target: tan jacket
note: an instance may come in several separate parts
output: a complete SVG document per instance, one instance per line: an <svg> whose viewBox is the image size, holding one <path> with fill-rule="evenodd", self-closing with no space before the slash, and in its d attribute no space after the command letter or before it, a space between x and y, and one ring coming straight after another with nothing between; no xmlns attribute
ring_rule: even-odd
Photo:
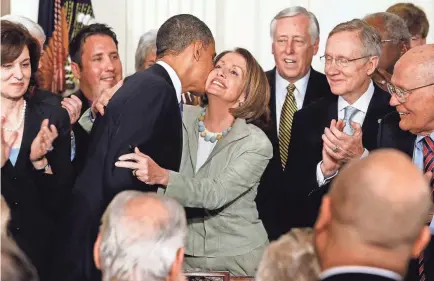
<svg viewBox="0 0 434 281"><path fill-rule="evenodd" d="M183 113L183 154L179 173L171 171L169 175L169 183L166 189L165 194L178 200L183 206L203 209L202 216L188 219L189 228L186 251L187 255L212 257L221 256L233 256L247 253L262 245L268 241L267 234L261 220L258 216L255 200L260 179L273 153L271 143L265 134L257 127L251 124L246 124L245 119L236 119L231 132L217 143L207 160L196 174L195 169L199 135L198 128L198 117L202 108L185 105ZM161 188L158 192L165 192Z"/></svg>

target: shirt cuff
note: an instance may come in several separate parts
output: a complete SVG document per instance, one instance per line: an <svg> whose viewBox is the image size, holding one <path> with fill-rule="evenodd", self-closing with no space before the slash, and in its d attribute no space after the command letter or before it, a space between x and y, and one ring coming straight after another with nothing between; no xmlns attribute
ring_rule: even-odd
<svg viewBox="0 0 434 281"><path fill-rule="evenodd" d="M322 161L320 161L317 166L317 168L316 173L318 186L320 187L330 182L338 173L338 171L337 171L332 175L326 178L325 178L321 169L321 167Z"/></svg>
<svg viewBox="0 0 434 281"><path fill-rule="evenodd" d="M363 153L361 157L360 158L360 159L364 159L365 158L369 155L369 151L365 148Z"/></svg>

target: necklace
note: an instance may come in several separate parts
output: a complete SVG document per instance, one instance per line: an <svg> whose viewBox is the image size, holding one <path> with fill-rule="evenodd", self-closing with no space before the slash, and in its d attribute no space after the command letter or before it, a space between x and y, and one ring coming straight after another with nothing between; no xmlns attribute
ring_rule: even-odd
<svg viewBox="0 0 434 281"><path fill-rule="evenodd" d="M21 128L22 125L24 120L26 109L26 102L24 99L24 103L21 111L21 115L18 124L13 128L11 128L3 127L4 130L10 132L14 132Z"/></svg>
<svg viewBox="0 0 434 281"><path fill-rule="evenodd" d="M225 136L232 130L232 126L228 127L227 129L222 132L214 133L216 132L211 132L207 130L204 124L204 118L206 111L206 107L204 107L201 112L198 118L199 122L198 125L198 129L200 133L200 135L205 141L213 143L220 140Z"/></svg>

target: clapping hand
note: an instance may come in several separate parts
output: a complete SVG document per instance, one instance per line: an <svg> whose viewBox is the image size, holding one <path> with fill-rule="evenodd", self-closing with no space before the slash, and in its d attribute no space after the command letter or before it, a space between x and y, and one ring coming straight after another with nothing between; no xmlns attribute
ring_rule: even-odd
<svg viewBox="0 0 434 281"><path fill-rule="evenodd" d="M322 158L322 162L320 167L322 172L323 172L324 177L329 177L335 174L337 170L341 167L341 163L338 160L331 156L332 155L328 152L332 149L326 144L330 143L324 133L322 136L323 141ZM333 119L331 122L330 127L334 127L341 132L342 132L345 125L343 121L341 120L337 121Z"/></svg>
<svg viewBox="0 0 434 281"><path fill-rule="evenodd" d="M113 96L117 91L123 84L123 80L120 80L116 85L111 88L102 90L99 94L96 100L93 102L91 107L92 113L95 116L98 111L102 116L103 116L105 112L105 107L106 107Z"/></svg>
<svg viewBox="0 0 434 281"><path fill-rule="evenodd" d="M71 125L76 123L80 116L82 106L82 102L77 96L73 95L70 95L72 96L63 99L61 103L62 107L67 110L68 114L69 114L70 120Z"/></svg>
<svg viewBox="0 0 434 281"><path fill-rule="evenodd" d="M14 132L8 137L10 138L5 139L4 129L5 117L1 117L1 163L1 167L3 167L9 158L12 147L18 136L18 132Z"/></svg>
<svg viewBox="0 0 434 281"><path fill-rule="evenodd" d="M150 185L157 184L166 186L168 183L168 177L169 173L166 169L162 168L157 164L148 156L144 154L136 147L133 153L126 154L119 157L119 161L115 163L116 168L117 167L133 169L132 174L136 177L141 181L145 183Z"/></svg>
<svg viewBox="0 0 434 281"><path fill-rule="evenodd" d="M37 135L33 141L31 145L30 156L30 161L33 163L42 160L47 153L53 149L52 145L54 140L57 138L58 134L56 127L53 125L49 125L49 120L45 119L42 123L39 131Z"/></svg>

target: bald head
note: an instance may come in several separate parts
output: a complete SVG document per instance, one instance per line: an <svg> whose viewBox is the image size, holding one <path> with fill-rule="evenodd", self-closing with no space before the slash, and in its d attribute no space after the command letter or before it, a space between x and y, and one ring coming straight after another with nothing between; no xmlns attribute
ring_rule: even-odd
<svg viewBox="0 0 434 281"><path fill-rule="evenodd" d="M401 57L396 64L395 70L400 72L396 74L401 74L401 73L406 75L411 73L413 77L417 78L418 82L429 83L434 83L434 44L427 44L412 48Z"/></svg>
<svg viewBox="0 0 434 281"><path fill-rule="evenodd" d="M152 193L144 193L136 191L124 191L116 196L108 207L103 216L100 234L95 245L94 253L96 263L103 273L103 280L132 280L136 281L147 280L176 280L182 271L182 261L184 244L187 230L185 213L183 208L174 199ZM142 279L134 278L140 275ZM168 278L173 276L177 278Z"/></svg>
<svg viewBox="0 0 434 281"><path fill-rule="evenodd" d="M333 183L329 194L331 205L331 215L336 231L346 229L348 234L358 236L351 238L363 244L391 250L395 249L401 245L411 247L418 237L428 215L430 204L430 195L428 183L419 169L413 164L408 156L400 152L392 150L378 150L365 159L351 163L348 167L344 169Z"/></svg>

